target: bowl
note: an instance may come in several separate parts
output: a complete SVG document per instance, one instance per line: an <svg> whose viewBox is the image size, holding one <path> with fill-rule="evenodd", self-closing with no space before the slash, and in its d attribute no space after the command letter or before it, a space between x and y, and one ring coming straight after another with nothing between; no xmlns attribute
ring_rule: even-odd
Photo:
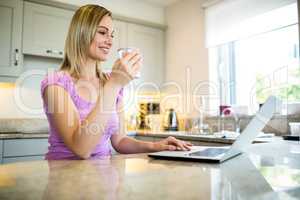
<svg viewBox="0 0 300 200"><path fill-rule="evenodd" d="M289 123L290 131L291 135L298 136L300 136L300 122L291 122Z"/></svg>

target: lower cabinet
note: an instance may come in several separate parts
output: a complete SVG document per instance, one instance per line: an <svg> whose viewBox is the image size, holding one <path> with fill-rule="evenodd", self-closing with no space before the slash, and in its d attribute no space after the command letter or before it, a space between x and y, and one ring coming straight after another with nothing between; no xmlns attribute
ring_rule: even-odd
<svg viewBox="0 0 300 200"><path fill-rule="evenodd" d="M48 149L48 138L38 138L36 139L7 139L1 140L0 144L1 150L0 149L1 157L1 163L8 163L24 161L41 160L45 159L44 158L45 153L47 153Z"/></svg>

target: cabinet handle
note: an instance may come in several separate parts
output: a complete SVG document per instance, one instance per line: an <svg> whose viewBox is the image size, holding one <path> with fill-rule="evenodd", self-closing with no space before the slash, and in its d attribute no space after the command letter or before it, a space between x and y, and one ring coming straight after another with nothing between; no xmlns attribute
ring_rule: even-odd
<svg viewBox="0 0 300 200"><path fill-rule="evenodd" d="M56 54L63 55L63 52L61 51L56 50L52 50L48 49L50 50L46 50L46 53L51 54Z"/></svg>
<svg viewBox="0 0 300 200"><path fill-rule="evenodd" d="M14 65L17 66L18 66L19 56L19 50L17 49L15 49L14 56L15 54L14 61Z"/></svg>

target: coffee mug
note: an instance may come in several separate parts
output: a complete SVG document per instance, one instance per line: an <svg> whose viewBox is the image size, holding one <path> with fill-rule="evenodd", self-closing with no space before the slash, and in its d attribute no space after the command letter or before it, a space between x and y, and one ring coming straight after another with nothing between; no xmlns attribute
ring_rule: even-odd
<svg viewBox="0 0 300 200"><path fill-rule="evenodd" d="M290 131L291 135L296 136L300 136L300 123L298 122L289 122Z"/></svg>

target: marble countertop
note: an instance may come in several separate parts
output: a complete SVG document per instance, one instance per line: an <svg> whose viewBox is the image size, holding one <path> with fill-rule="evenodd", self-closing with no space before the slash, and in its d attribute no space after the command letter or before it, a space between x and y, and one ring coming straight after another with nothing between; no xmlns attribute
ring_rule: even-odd
<svg viewBox="0 0 300 200"><path fill-rule="evenodd" d="M203 142L222 143L225 144L231 144L237 139L228 137L226 138L217 137L212 134L190 134L186 132L180 131L170 131L166 132L152 133L148 131L136 131L138 132L131 131L133 132L128 132L128 135L134 136L153 137L161 138L165 138L169 136L173 136L179 139L186 140L198 141ZM272 136L274 137L268 137L256 138L253 143L261 143L282 140L282 137L276 136Z"/></svg>
<svg viewBox="0 0 300 200"><path fill-rule="evenodd" d="M8 119L0 119L0 132L3 133L11 133L16 132L20 133L20 132L24 133L39 132L47 132L49 128L48 122L47 119L33 118L25 119L19 118L21 119L15 118L11 118L13 119L6 118Z"/></svg>
<svg viewBox="0 0 300 200"><path fill-rule="evenodd" d="M235 138L218 138L212 135L188 134L184 132L166 132L158 133L132 132L128 132L127 135L130 136L139 136L148 137L165 138L169 136L173 136L179 139L186 140L205 142L217 143L228 144L232 144L235 140ZM35 132L34 131L26 133L22 132L1 132L0 130L0 139L20 139L41 138L48 138L49 136L48 132L41 131ZM283 139L280 137L273 137L269 138L258 138L253 142L255 143L259 143L277 141Z"/></svg>
<svg viewBox="0 0 300 200"><path fill-rule="evenodd" d="M33 133L35 132L28 133L14 132L4 133L0 132L0 139L25 139L42 138L48 138L49 136L48 132L41 132Z"/></svg>
<svg viewBox="0 0 300 200"><path fill-rule="evenodd" d="M0 199L56 199L146 199L221 199L225 200L238 199L299 199L300 195L300 143L282 141L278 142L259 144L253 144L246 153L229 160L221 164L212 164L196 162L161 160L150 158L145 154L119 155L96 160L43 161L22 162L0 166Z"/></svg>
<svg viewBox="0 0 300 200"><path fill-rule="evenodd" d="M35 138L49 138L48 131L49 127L47 119L38 119L40 118L34 119L35 118L29 119L25 119L19 118L21 119L0 119L0 139L12 139ZM204 142L210 142L226 144L232 144L235 140L235 138L217 138L212 135L208 135L192 134L185 132L171 132L152 133L148 131L139 131L137 132L128 132L128 136L139 136L152 137L163 138L169 136L174 136L180 139L186 140L190 140ZM277 138L260 138L255 140L255 142L267 142L272 141Z"/></svg>

